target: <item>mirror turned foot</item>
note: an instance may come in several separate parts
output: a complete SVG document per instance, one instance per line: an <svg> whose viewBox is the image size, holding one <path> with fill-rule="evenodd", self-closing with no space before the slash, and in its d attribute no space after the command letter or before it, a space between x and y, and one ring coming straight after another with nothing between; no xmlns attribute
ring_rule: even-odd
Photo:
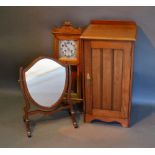
<svg viewBox="0 0 155 155"><path fill-rule="evenodd" d="M78 128L78 126L77 122L73 122L73 124L74 128Z"/></svg>
<svg viewBox="0 0 155 155"><path fill-rule="evenodd" d="M31 135L30 125L30 121L29 120L25 120L26 127L27 135L29 138L33 135Z"/></svg>
<svg viewBox="0 0 155 155"><path fill-rule="evenodd" d="M72 121L74 128L78 128L78 125L76 120L75 113L74 111L70 111L70 113Z"/></svg>
<svg viewBox="0 0 155 155"><path fill-rule="evenodd" d="M27 135L29 138L32 137L31 132L27 132Z"/></svg>

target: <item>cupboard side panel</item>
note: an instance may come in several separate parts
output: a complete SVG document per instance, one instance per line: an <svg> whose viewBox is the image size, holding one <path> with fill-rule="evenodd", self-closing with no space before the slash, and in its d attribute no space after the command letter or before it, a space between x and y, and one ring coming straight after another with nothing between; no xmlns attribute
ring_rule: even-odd
<svg viewBox="0 0 155 155"><path fill-rule="evenodd" d="M132 85L133 81L132 83L133 79L133 69L134 55L134 44L132 41L131 46L131 68L130 81L130 89L129 102L129 111L128 109L129 113L129 121L130 123L131 114L132 100Z"/></svg>

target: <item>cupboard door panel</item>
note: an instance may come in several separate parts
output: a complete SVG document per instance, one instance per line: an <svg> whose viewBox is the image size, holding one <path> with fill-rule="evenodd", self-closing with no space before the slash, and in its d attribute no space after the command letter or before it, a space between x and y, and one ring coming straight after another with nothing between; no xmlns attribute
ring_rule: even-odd
<svg viewBox="0 0 155 155"><path fill-rule="evenodd" d="M101 64L101 53L100 49L92 49L92 76L93 82L92 80L93 85L92 83L93 87L93 108L101 108L101 79L102 81L101 76L101 70L100 72Z"/></svg>
<svg viewBox="0 0 155 155"><path fill-rule="evenodd" d="M102 71L101 69L102 75L102 104L101 102L102 106L102 109L109 110L111 110L112 104L112 78L113 62L113 53L112 49L103 49L102 54L103 55L102 60L103 61L102 64Z"/></svg>
<svg viewBox="0 0 155 155"><path fill-rule="evenodd" d="M113 101L112 110L117 111L121 111L122 97L122 80L123 64L123 55L124 51L122 50L120 50L114 49L114 56L113 69L114 67L113 74Z"/></svg>

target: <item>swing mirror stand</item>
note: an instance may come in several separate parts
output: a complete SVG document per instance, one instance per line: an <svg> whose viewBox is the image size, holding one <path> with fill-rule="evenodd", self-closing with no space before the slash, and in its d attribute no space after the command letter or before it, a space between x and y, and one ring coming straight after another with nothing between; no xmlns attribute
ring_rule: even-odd
<svg viewBox="0 0 155 155"><path fill-rule="evenodd" d="M77 129L78 125L76 121L75 114L71 98L71 69L70 65L65 65L49 57L40 57L36 59L33 62L25 68L21 67L20 70L20 74L19 81L22 92L25 100L24 113L23 119L25 123L26 127L27 135L29 137L31 137L31 135L30 116L37 114L41 114L50 115L58 111L65 109L67 109L72 119L73 125ZM36 110L32 110L31 108L31 104L35 105L36 106ZM65 94L67 94L67 99L64 101L63 97L64 99Z"/></svg>

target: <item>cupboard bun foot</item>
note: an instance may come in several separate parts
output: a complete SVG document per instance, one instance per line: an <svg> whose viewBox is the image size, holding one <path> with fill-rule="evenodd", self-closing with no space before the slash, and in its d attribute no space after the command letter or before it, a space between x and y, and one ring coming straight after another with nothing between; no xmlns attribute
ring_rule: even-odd
<svg viewBox="0 0 155 155"><path fill-rule="evenodd" d="M91 117L86 115L85 117L84 115L84 121L85 123L89 123L94 119Z"/></svg>
<svg viewBox="0 0 155 155"><path fill-rule="evenodd" d="M129 126L129 121L127 120L128 121L124 121L120 123L122 127L128 128L130 125Z"/></svg>

